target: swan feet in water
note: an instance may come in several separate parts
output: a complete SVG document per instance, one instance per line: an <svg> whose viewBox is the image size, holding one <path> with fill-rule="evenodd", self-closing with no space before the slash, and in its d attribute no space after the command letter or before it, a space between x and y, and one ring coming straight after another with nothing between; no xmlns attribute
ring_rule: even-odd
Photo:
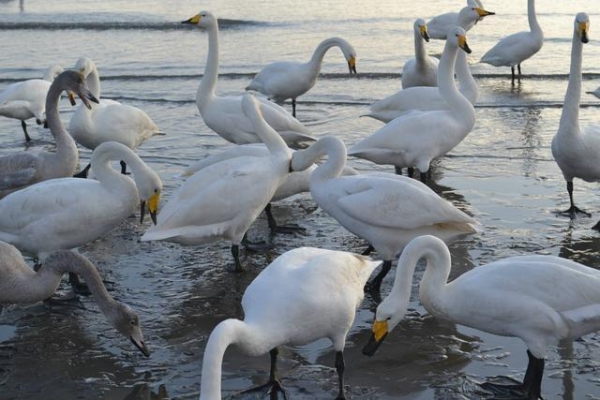
<svg viewBox="0 0 600 400"><path fill-rule="evenodd" d="M528 349L527 352L529 360L527 369L522 383L515 381L515 384L508 384L492 382L486 382L481 385L484 389L489 390L494 394L496 399L515 399L534 400L543 399L541 396L541 384L544 368L544 359L535 357ZM511 378L503 378L513 381Z"/></svg>
<svg viewBox="0 0 600 400"><path fill-rule="evenodd" d="M557 212L558 215L569 216L571 220L572 219L575 219L577 216L577 214L582 214L588 217L591 217L591 214L585 211L580 209L574 205L572 204L570 208L566 210Z"/></svg>
<svg viewBox="0 0 600 400"><path fill-rule="evenodd" d="M271 204L269 203L265 208L265 213L267 218L269 229L272 235L277 233L290 234L294 234L298 233L305 234L306 232L306 228L300 226L295 224L285 225L278 225L278 224L273 215L271 209Z"/></svg>
<svg viewBox="0 0 600 400"><path fill-rule="evenodd" d="M271 365L269 382L265 384L245 390L241 393L262 392L266 389L265 395L260 397L265 397L268 395L271 400L275 400L278 399L278 393L282 393L285 400L288 400L287 393L281 383L277 374L277 363L278 349L274 347L270 352Z"/></svg>

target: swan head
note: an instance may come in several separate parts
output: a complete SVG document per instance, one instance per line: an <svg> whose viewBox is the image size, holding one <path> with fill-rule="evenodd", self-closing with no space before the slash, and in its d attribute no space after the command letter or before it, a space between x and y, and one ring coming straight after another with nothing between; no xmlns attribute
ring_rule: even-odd
<svg viewBox="0 0 600 400"><path fill-rule="evenodd" d="M388 301L391 296L388 296L377 308L375 319L373 324L370 338L367 344L364 346L362 351L364 355L373 356L386 337L401 321L406 313L408 305L396 300Z"/></svg>
<svg viewBox="0 0 600 400"><path fill-rule="evenodd" d="M588 43L589 39L588 37L589 27L589 18L587 14L582 12L577 14L575 20L575 29L582 43Z"/></svg>
<svg viewBox="0 0 600 400"><path fill-rule="evenodd" d="M190 18L180 23L185 24L189 24L194 25L200 28L207 28L213 25L216 25L217 21L216 17L212 13L208 11L200 11L199 13Z"/></svg>
<svg viewBox="0 0 600 400"><path fill-rule="evenodd" d="M429 36L426 23L423 19L420 18L415 21L414 25L414 29L416 33L420 35L426 42L429 42Z"/></svg>
<svg viewBox="0 0 600 400"><path fill-rule="evenodd" d="M350 74L357 74L356 67L356 62L357 54L353 46L349 42L342 38L338 37L334 37L327 39L334 42L338 44L347 62Z"/></svg>
<svg viewBox="0 0 600 400"><path fill-rule="evenodd" d="M107 314L108 321L115 327L119 333L129 338L132 343L148 358L150 355L150 351L145 343L143 334L140 326L138 314L128 306L122 303L117 302L115 307L111 312Z"/></svg>
<svg viewBox="0 0 600 400"><path fill-rule="evenodd" d="M77 95L88 109L92 109L91 102L99 103L98 99L94 96L87 86L84 76L76 71L69 70L60 74L56 79L53 84L54 85L60 84L69 94L68 96L72 105L75 105L75 95Z"/></svg>
<svg viewBox="0 0 600 400"><path fill-rule="evenodd" d="M447 41L449 41L469 54L471 53L471 49L469 47L467 43L465 30L462 28L457 26L450 30L450 33L447 38Z"/></svg>
<svg viewBox="0 0 600 400"><path fill-rule="evenodd" d="M479 6L466 6L460 10L458 18L459 25L463 27L472 26L473 23L477 22L486 16L491 15L495 15L495 12L488 11Z"/></svg>
<svg viewBox="0 0 600 400"><path fill-rule="evenodd" d="M91 59L84 57L78 59L73 69L77 71L82 74L85 78L95 70L97 69L95 64L94 63Z"/></svg>
<svg viewBox="0 0 600 400"><path fill-rule="evenodd" d="M140 223L143 223L146 212L146 206L152 221L156 226L157 220L158 207L162 190L162 182L157 174L152 169L147 169L150 173L136 179L134 173L134 177L141 200L140 207Z"/></svg>

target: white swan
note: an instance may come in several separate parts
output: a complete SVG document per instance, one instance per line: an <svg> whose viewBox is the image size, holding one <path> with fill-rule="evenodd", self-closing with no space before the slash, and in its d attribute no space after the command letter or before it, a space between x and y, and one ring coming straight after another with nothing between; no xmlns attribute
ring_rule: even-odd
<svg viewBox="0 0 600 400"><path fill-rule="evenodd" d="M415 57L405 62L402 70L401 81L403 89L419 86L437 86L437 79L438 59L429 56L425 47L424 41L429 42L427 27L424 20L419 18L414 22L414 37Z"/></svg>
<svg viewBox="0 0 600 400"><path fill-rule="evenodd" d="M0 94L0 116L21 120L21 125L27 142L32 141L27 131L27 126L25 121L31 118L35 118L38 125L45 124L45 111L46 97L51 84L58 75L63 72L63 68L59 65L52 65L45 71L43 79L32 79L14 83L6 87Z"/></svg>
<svg viewBox="0 0 600 400"><path fill-rule="evenodd" d="M475 24L486 16L490 15L494 15L496 13L485 10L479 0L468 0L468 6L462 8L458 13L454 12L442 14L433 18L427 23L429 36L433 39L440 39L445 40L448 34L453 27L458 26L462 27L467 33Z"/></svg>
<svg viewBox="0 0 600 400"><path fill-rule="evenodd" d="M347 61L350 74L356 74L356 52L350 43L343 39L338 37L333 37L323 41L318 45L311 58L308 62L304 63L292 61L281 61L272 63L266 66L257 74L246 88L246 90L253 90L262 93L277 103L281 103L290 98L292 99L292 115L296 117L296 98L309 91L316 83L321 67L325 53L331 48L335 46L339 47Z"/></svg>
<svg viewBox="0 0 600 400"><path fill-rule="evenodd" d="M449 109L449 105L443 97L437 87L411 87L413 88L403 89L398 91L394 94L378 101L372 104L369 108L369 112L363 116L370 117L381 121L387 123L398 117L414 111L425 111ZM460 91L463 95L471 104L475 104L479 95L477 84L470 71L466 52L459 52L457 56L455 68Z"/></svg>
<svg viewBox="0 0 600 400"><path fill-rule="evenodd" d="M346 336L354 320L356 311L364 296L363 288L369 276L379 263L358 255L345 252L303 247L291 250L278 257L259 274L247 288L242 299L245 320L228 319L218 324L210 335L203 357L200 393L200 400L221 400L221 371L224 354L229 345L236 344L249 355L256 356L271 352L271 370L270 383L271 389L283 390L279 382L276 369L277 347L283 345L303 345L325 337L331 339L336 355L335 366L338 374L339 390L337 399L344 399L344 351Z"/></svg>
<svg viewBox="0 0 600 400"><path fill-rule="evenodd" d="M311 165L324 155L328 154L328 160L319 166L312 174L310 180L310 190L314 201L345 228L354 234L368 241L384 260L382 270L370 285L373 290L378 290L383 279L391 267L391 261L413 237L425 234L433 234L449 241L459 236L477 232L480 227L476 221L439 196L426 185L414 179L389 173L378 173L339 177L346 161L346 150L342 140L332 136L325 136L307 149L295 152L292 158L292 170L301 170Z"/></svg>
<svg viewBox="0 0 600 400"><path fill-rule="evenodd" d="M248 119L252 122L254 130L269 150L269 157L255 157L251 156L225 160L198 171L184 183L171 197L159 215L157 225L149 228L142 237L142 241L164 240L187 245L197 245L223 239L230 240L232 244L231 250L234 258L236 271L244 270L239 258L239 245L249 227L272 199L276 190L287 178L291 156L291 151L280 136L266 123L261 114L259 101L250 93L243 95L242 108Z"/></svg>
<svg viewBox="0 0 600 400"><path fill-rule="evenodd" d="M219 31L217 18L207 11L201 11L200 13L182 23L191 24L207 30L209 43L207 59L204 75L197 90L196 101L199 111L207 126L226 140L233 143L239 144L258 143L260 139L254 130L253 125L242 109L242 96L216 96L215 91L218 78L219 60ZM278 132L287 144L292 145L306 141L314 141L312 133L282 107L265 99L257 99L260 105L262 114L268 125Z"/></svg>
<svg viewBox="0 0 600 400"><path fill-rule="evenodd" d="M35 183L55 178L68 177L72 176L78 166L78 151L74 141L64 128L59 114L58 103L62 92L66 90L76 93L81 99L84 107L91 107L90 101L98 102L88 89L82 75L74 71L66 71L59 75L50 86L45 107L48 126L56 142L56 152L51 153L46 151L34 152L26 151L0 156L0 198Z"/></svg>
<svg viewBox="0 0 600 400"><path fill-rule="evenodd" d="M80 106L76 109L69 123L69 133L79 144L91 150L95 149L98 145L107 141L115 141L123 144L133 150L149 138L161 133L159 128L145 112L138 108L120 103L113 100L101 99L99 104L93 105L91 109ZM87 58L79 58L76 63L74 69L78 71L84 76L92 93L99 99L101 95L100 78L95 62ZM89 169L89 164L85 170Z"/></svg>
<svg viewBox="0 0 600 400"><path fill-rule="evenodd" d="M468 53L471 51L467 45L465 31L459 27L455 27L445 44L438 72L438 85L439 91L444 99L448 104L448 109L422 112L413 112L393 120L371 135L365 138L350 148L348 154L369 160L378 164L388 164L393 165L397 168L408 167L417 167L421 173L421 180L425 179L431 160L446 154L462 141L472 129L475 123L475 112L473 106L457 89L454 79L454 67L458 49L462 49Z"/></svg>
<svg viewBox="0 0 600 400"><path fill-rule="evenodd" d="M557 345L560 340L577 338L600 329L600 271L569 260L553 256L536 255L511 257L477 267L463 274L451 282L447 282L451 268L451 255L445 244L434 236L424 236L415 239L406 246L399 259L394 286L391 292L377 308L372 337L363 350L364 354L373 355L382 340L402 319L406 312L410 297L415 266L421 258L425 258L427 264L421 280L419 293L422 306L435 317L497 335L517 337L524 341L528 349L529 362L522 387L526 399L540 399L544 362L548 347Z"/></svg>
<svg viewBox="0 0 600 400"><path fill-rule="evenodd" d="M279 226L272 214L270 206L272 202L276 202L301 193L310 191L309 182L311 173L317 168L316 163L310 167L302 171L293 172L289 173L286 180L278 187L270 202L265 209L269 226L271 232L279 231L298 230L297 226ZM241 162L247 157L268 157L269 151L265 144L260 144L252 144L231 146L219 153L213 154L186 167L180 175L180 177L189 177L203 169L225 160L238 159L244 157ZM349 166L345 166L342 175L356 175L360 172Z"/></svg>
<svg viewBox="0 0 600 400"><path fill-rule="evenodd" d="M144 341L143 335L136 312L126 305L113 299L106 289L95 265L88 259L82 255L71 251L58 251L47 257L44 263L36 272L26 263L21 254L15 247L7 243L0 241L0 304L26 304L39 302L45 300L54 294L64 273L74 273L84 278L96 302L110 324L133 343L144 355L149 356L150 352Z"/></svg>
<svg viewBox="0 0 600 400"><path fill-rule="evenodd" d="M589 214L575 206L573 198L573 179L577 177L589 182L600 180L600 165L589 161L596 158L600 151L600 126L590 126L582 133L579 124L579 111L581 91L582 67L582 57L583 43L588 43L589 17L584 13L580 13L575 17L569 80L558 130L551 143L552 155L560 168L567 183L567 189L570 201L570 208L563 213L574 219L577 213ZM600 222L593 227L600 230Z"/></svg>
<svg viewBox="0 0 600 400"><path fill-rule="evenodd" d="M521 63L536 54L541 48L543 44L544 38L542 30L536 18L535 5L535 0L528 0L528 19L530 30L516 33L508 36L502 39L493 47L485 53L480 61L497 67L502 66L510 66L512 80L514 83L515 75L515 71L514 67L518 66L519 80L521 76Z"/></svg>
<svg viewBox="0 0 600 400"><path fill-rule="evenodd" d="M92 154L91 159L92 169L97 180L73 178L53 179L38 183L13 193L0 200L0 240L13 244L23 252L43 261L47 255L57 250L75 248L94 240L115 227L134 212L141 199L142 217L144 213L146 200L153 220L155 219L162 186L162 182L156 173L151 169L129 148L117 142L105 142L97 147ZM131 168L134 180L112 168L109 163L114 160L124 160Z"/></svg>

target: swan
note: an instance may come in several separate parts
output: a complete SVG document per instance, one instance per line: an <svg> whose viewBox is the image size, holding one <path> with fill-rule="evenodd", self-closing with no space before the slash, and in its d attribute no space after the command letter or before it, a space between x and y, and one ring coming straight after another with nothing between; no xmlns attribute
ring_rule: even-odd
<svg viewBox="0 0 600 400"><path fill-rule="evenodd" d="M449 105L442 96L437 87L413 87L400 90L393 94L372 104L369 108L369 112L362 116L374 118L381 121L387 123L398 117L414 111L429 111L434 110L449 109ZM460 91L464 97L468 99L471 104L475 104L479 95L477 84L470 71L466 52L459 52L457 56L455 68Z"/></svg>
<svg viewBox="0 0 600 400"><path fill-rule="evenodd" d="M372 134L351 147L348 154L369 160L378 164L390 164L396 166L396 169L404 167L417 167L421 173L421 179L425 181L431 160L446 154L462 141L472 129L475 123L475 112L473 106L457 89L454 79L454 67L458 49L471 53L466 41L465 31L459 27L455 27L445 44L438 72L438 86L440 94L448 104L448 109L418 112L413 112L395 119Z"/></svg>
<svg viewBox="0 0 600 400"><path fill-rule="evenodd" d="M75 92L81 99L84 107L91 107L90 101L97 102L97 98L88 90L82 75L74 71L66 71L59 75L50 86L46 102L46 112L48 126L56 142L56 152L51 153L46 151L34 152L24 151L6 155L0 157L0 198L35 183L55 178L72 176L78 166L78 151L74 141L64 128L59 114L58 105L61 94L64 90Z"/></svg>
<svg viewBox="0 0 600 400"><path fill-rule="evenodd" d="M569 260L554 256L536 255L510 257L477 267L463 274L451 282L447 283L451 267L451 255L446 245L435 236L422 236L415 239L408 244L400 256L393 289L377 308L371 339L362 352L367 355L373 355L385 337L402 319L406 312L410 297L415 265L423 257L427 263L421 280L419 292L422 306L435 317L497 335L518 337L526 343L529 362L522 386L526 399L539 399L540 395L545 356L550 346L556 346L560 340L577 338L600 329L600 271Z"/></svg>
<svg viewBox="0 0 600 400"><path fill-rule="evenodd" d="M433 234L449 241L463 235L474 233L480 230L479 223L443 199L426 185L414 179L389 173L376 173L339 177L346 160L346 150L342 140L332 136L325 136L308 148L294 153L291 165L293 171L301 170L311 165L326 153L329 158L313 172L310 179L310 191L314 201L345 228L354 234L368 241L384 260L380 273L370 282L369 289L376 291L380 289L381 282L390 269L392 260L412 238L426 233Z"/></svg>
<svg viewBox="0 0 600 400"><path fill-rule="evenodd" d="M32 138L28 135L26 120L31 118L35 118L38 125L45 124L45 107L47 94L51 84L58 75L64 71L60 65L52 65L45 71L43 79L32 79L14 83L6 87L0 94L0 116L12 118L21 120L21 125L25 136L26 142L30 142Z"/></svg>
<svg viewBox="0 0 600 400"><path fill-rule="evenodd" d="M221 370L225 351L232 343L237 345L250 356L257 356L270 352L271 361L270 392L283 389L277 377L276 362L279 345L303 345L325 337L331 340L336 353L335 366L338 374L339 391L336 399L344 399L344 359L343 352L347 334L354 321L356 311L364 296L363 288L370 275L379 263L362 256L347 252L304 247L288 251L277 258L256 277L247 288L242 299L244 320L228 319L219 323L210 334L203 357L200 391L200 400L212 400L221 399Z"/></svg>
<svg viewBox="0 0 600 400"><path fill-rule="evenodd" d="M480 62L489 64L496 67L503 66L510 66L513 83L515 79L515 71L514 67L518 66L519 80L521 76L521 63L536 54L541 48L543 44L544 38L542 30L536 18L535 5L535 0L528 0L528 19L530 31L523 31L508 36L502 39L493 47L485 53Z"/></svg>
<svg viewBox="0 0 600 400"><path fill-rule="evenodd" d="M600 99L600 86L593 91L586 91L587 94L590 94Z"/></svg>
<svg viewBox="0 0 600 400"><path fill-rule="evenodd" d="M160 129L146 113L140 109L132 106L122 104L113 100L102 99L98 104L93 105L91 109L83 106L77 107L69 123L69 132L76 142L86 148L93 150L100 144L107 141L115 141L123 144L133 150L149 138L161 133ZM99 74L95 63L87 58L79 58L76 63L74 69L80 72L86 79L88 86L96 98L100 99L101 91ZM84 170L83 175L87 175L89 164ZM124 173L125 166L121 165Z"/></svg>
<svg viewBox="0 0 600 400"><path fill-rule="evenodd" d="M485 10L479 0L469 0L467 6L462 8L458 13L454 12L439 15L431 19L427 24L429 37L433 39L437 39L446 40L448 34L454 26L461 26L467 33L475 24L486 16L495 15L495 13Z"/></svg>
<svg viewBox="0 0 600 400"><path fill-rule="evenodd" d="M207 126L227 141L238 144L244 144L260 142L260 138L254 130L253 125L242 109L242 96L215 96L215 90L218 78L219 58L219 31L217 18L211 13L207 11L201 11L197 15L181 23L190 24L206 29L208 33L209 45L206 65L204 75L197 90L196 101L199 111ZM302 142L315 140L310 131L282 107L265 99L257 99L260 105L262 114L267 124L277 131L288 145L295 145Z"/></svg>
<svg viewBox="0 0 600 400"><path fill-rule="evenodd" d="M429 56L426 49L423 41L429 42L429 38L426 25L424 20L419 18L414 22L414 36L415 58L409 59L403 66L401 78L402 88L404 89L417 86L437 86L437 71L439 61L435 58Z"/></svg>
<svg viewBox="0 0 600 400"><path fill-rule="evenodd" d="M52 179L32 185L9 195L0 200L0 240L13 244L20 250L42 262L51 253L58 250L73 249L96 239L117 226L134 212L141 199L142 219L147 201L151 217L155 221L162 183L158 175L141 160L134 152L124 145L116 142L104 142L93 151L91 158L92 169L97 180L73 178ZM131 168L134 179L124 175L112 168L110 164L110 160L124 160Z"/></svg>
<svg viewBox="0 0 600 400"><path fill-rule="evenodd" d="M277 189L270 202L265 209L267 217L269 228L271 232L292 232L304 229L296 226L285 226L278 225L271 211L271 203L279 201L295 195L309 191L309 181L311 173L318 167L314 164L303 171L291 172L286 179ZM252 144L232 146L219 153L213 154L201 160L186 167L180 175L180 177L186 178L205 168L225 160L238 159L243 163L246 157L268 157L269 151L267 147L262 144ZM360 172L349 166L345 166L342 175L356 175ZM225 171L222 167L219 171Z"/></svg>
<svg viewBox="0 0 600 400"><path fill-rule="evenodd" d="M596 158L600 150L600 126L590 126L582 133L579 126L579 111L581 90L582 68L582 56L583 44L588 42L589 18L586 13L580 13L575 17L569 80L565 97L559 127L551 143L551 149L554 158L560 168L567 183L567 189L570 201L570 208L562 213L569 215L573 220L578 212L589 216L591 215L575 206L573 198L573 179L576 177L589 182L600 180L600 166L590 161ZM594 225L594 229L600 230L600 223Z"/></svg>
<svg viewBox="0 0 600 400"><path fill-rule="evenodd" d="M63 274L67 272L79 275L85 279L96 302L110 324L133 343L147 357L151 354L145 343L138 316L130 307L112 298L106 289L95 265L84 256L72 251L57 251L48 256L42 266L35 272L25 261L19 250L10 244L0 241L0 304L28 304L42 301L53 295L58 287Z"/></svg>
<svg viewBox="0 0 600 400"><path fill-rule="evenodd" d="M231 251L234 258L236 272L244 269L239 258L239 245L249 227L272 199L275 192L288 176L291 156L291 151L281 137L265 121L261 113L260 101L248 92L242 99L242 108L248 119L252 122L254 130L269 150L269 157L254 157L250 156L226 160L212 165L199 171L182 184L175 194L173 194L159 215L156 225L149 228L142 237L142 241L164 240L187 245L197 245L223 239L230 240L232 244Z"/></svg>
<svg viewBox="0 0 600 400"><path fill-rule="evenodd" d="M343 39L338 37L333 37L325 40L318 45L311 58L308 62L304 63L292 61L282 61L271 63L266 66L257 74L245 89L257 91L265 95L277 103L281 103L290 97L292 100L292 115L296 117L296 98L309 91L316 83L321 67L325 53L331 48L336 46L340 48L347 62L350 75L357 74L356 69L356 52L350 43Z"/></svg>

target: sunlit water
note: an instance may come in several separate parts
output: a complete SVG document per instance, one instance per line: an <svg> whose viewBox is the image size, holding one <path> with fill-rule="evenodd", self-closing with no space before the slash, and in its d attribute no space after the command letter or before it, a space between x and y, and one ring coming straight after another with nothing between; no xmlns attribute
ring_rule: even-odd
<svg viewBox="0 0 600 400"><path fill-rule="evenodd" d="M298 117L318 135L335 134L349 145L379 128L382 123L359 117L369 104L400 89L400 68L413 51L412 26L414 19L461 8L462 1L411 2L407 1L221 1L28 1L0 1L0 32L2 39L0 89L13 82L40 76L46 67L57 62L69 68L81 55L94 59L101 73L103 95L144 109L168 135L153 138L138 148L139 155L159 173L165 183L164 202L182 182L174 176L186 165L230 145L205 126L193 101L206 59L207 34L179 23L203 9L212 10L221 20L221 75L219 94L240 94L256 72L268 62L285 59L307 60L318 43L329 36L342 36L357 48L359 78L349 78L339 49L328 52L318 84L298 101ZM360 252L366 244L340 227L304 194L275 205L276 218L306 226L307 236L275 236L272 251L265 254L243 253L249 273L232 274L229 243L221 242L197 247L137 242L149 223L140 225L135 215L106 236L80 249L97 264L113 295L138 310L152 355L146 359L112 329L89 297L64 304L49 303L5 308L0 316L0 399L41 399L101 398L110 399L198 398L202 355L209 333L220 320L242 316L240 301L246 286L276 256L297 246L315 246ZM600 235L589 228L599 219L598 185L574 181L577 204L594 215L572 222L554 213L569 206L564 180L550 153L550 142L557 128L567 80L574 13L585 10L591 17L591 41L584 48L584 91L600 86L600 47L594 27L599 18L597 0L563 1L538 0L537 9L545 37L544 47L534 58L523 63L524 80L512 87L508 70L475 63L501 36L527 28L526 1L488 1L485 8L498 13L479 23L467 36L473 52L469 58L482 94L476 107L477 123L470 136L434 166L432 187L457 206L474 216L485 226L485 232L452 244L453 277L481 264L509 256L535 253L565 256L593 267L599 267ZM502 374L521 380L527 362L524 345L516 338L502 338L435 320L420 307L415 291L409 316L390 336L375 358L366 358L359 352L368 337L376 301L366 298L346 343L346 374L350 399L459 399L484 397L477 383ZM546 399L600 398L600 342L594 334L570 344L566 343L548 353L543 390ZM281 349L281 377L292 398L323 399L335 397L337 383L330 343L325 339L309 346ZM223 365L223 394L230 395L267 380L270 357L247 357L233 347L228 350ZM0 154L26 150L19 122L0 118ZM596 97L582 95L581 125L598 122L600 114ZM30 123L33 144L27 150L53 147L50 133ZM249 231L252 240L269 239L266 222L262 216ZM353 159L348 163L361 170L392 170ZM67 123L73 110L63 101L63 120ZM430 42L430 53L439 54L444 43ZM392 273L381 288L384 295L391 289ZM82 163L89 159L90 151L81 149Z"/></svg>

